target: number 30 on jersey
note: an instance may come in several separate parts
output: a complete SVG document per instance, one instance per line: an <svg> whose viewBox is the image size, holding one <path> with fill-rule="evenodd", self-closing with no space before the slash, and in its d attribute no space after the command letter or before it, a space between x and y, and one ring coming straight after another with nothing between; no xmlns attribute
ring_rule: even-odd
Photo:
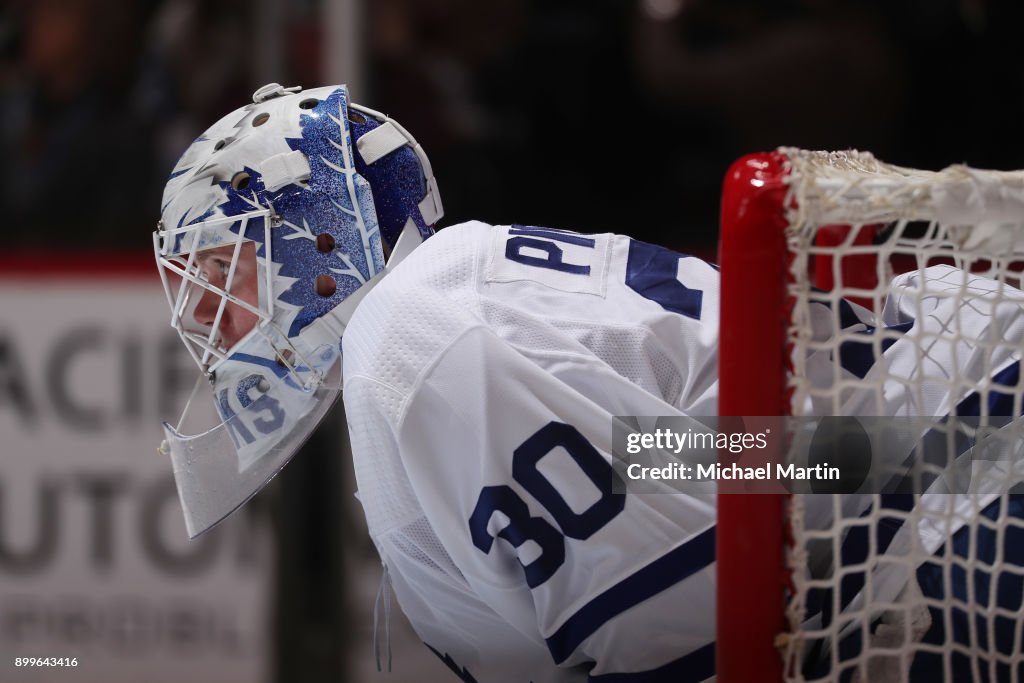
<svg viewBox="0 0 1024 683"><path fill-rule="evenodd" d="M487 528L496 512L505 516L509 521L496 535L518 550L528 541L534 541L541 553L529 563L522 563L528 585L534 588L546 582L563 564L565 557L565 537L586 540L606 525L625 508L625 493L613 493L613 482L618 476L602 455L572 425L551 421L524 442L513 453L512 478L555 519L558 529L543 517L531 516L528 504L508 485L488 486L482 490L469 521L469 528L474 545L485 554L490 554L495 538ZM575 512L537 467L539 461L557 447L563 447L582 473L600 492L600 498L580 513Z"/></svg>

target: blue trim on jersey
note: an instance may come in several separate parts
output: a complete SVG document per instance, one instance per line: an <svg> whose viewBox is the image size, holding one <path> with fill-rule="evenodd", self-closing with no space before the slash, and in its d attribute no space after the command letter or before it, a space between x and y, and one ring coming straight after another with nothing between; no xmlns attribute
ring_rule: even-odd
<svg viewBox="0 0 1024 683"><path fill-rule="evenodd" d="M872 337L878 328L861 319L851 303L844 299L838 299L837 304L837 312L840 331L848 332L852 331L855 335L862 335L867 338L862 340L856 337L842 341L838 348L838 361L841 367L859 378L863 379L877 360L874 343ZM899 336L906 335L912 328L915 322L911 321L888 326L884 326L884 330L898 336L882 338L879 344L879 349L883 354L897 341ZM815 301L811 302L832 311L832 303L828 301ZM826 290L811 288L816 293L829 294ZM852 329L859 326L863 329Z"/></svg>
<svg viewBox="0 0 1024 683"><path fill-rule="evenodd" d="M703 291L689 287L680 281L678 269L680 260L689 256L634 239L629 239L625 284L641 296L657 303L664 309L699 321L701 317L703 300Z"/></svg>
<svg viewBox="0 0 1024 683"><path fill-rule="evenodd" d="M934 558L923 561L916 571L917 580L924 597L950 605L947 617L940 608L929 606L932 624L920 642L935 645L954 642L973 650L983 682L1011 680L1011 666L997 660L995 679L989 676L988 662L999 654L1007 658L1024 649L1024 633L1016 643L1016 621L997 613L986 617L985 611L993 605L1011 613L1019 613L1024 606L1024 528L1019 524L1024 518L1024 495L1011 494L1005 499L996 499L980 512L981 517L994 521L1004 516L1019 523L1006 525L1002 533L982 524L974 530L964 527L955 532L949 542L936 551ZM942 679L943 655L919 650L912 663L909 681L925 683ZM863 653L865 631L857 628L838 644L838 662L850 662ZM819 658L822 641L817 641L807 659L803 674L809 678L821 678L830 672L831 660ZM951 657L952 681L972 680L972 657L956 650ZM867 555L859 546L867 541L862 534L849 548L845 541L842 548L843 561L856 562ZM894 517L878 529L880 551L887 546L899 525ZM883 509L909 509L910 495L883 496ZM827 611L831 609L831 590L817 591ZM1013 667L1017 680L1024 679L1024 661ZM957 558L950 567L948 584L942 558ZM969 585L974 585L971 614L962 607L968 603ZM845 585L841 591L844 608L853 594L848 595ZM862 585L864 573L856 571L853 575ZM991 619L994 638L990 642L988 625ZM850 678L848 669L839 680L846 683ZM994 565L1001 552L1003 569ZM970 620L974 619L974 639L972 643ZM831 618L822 620L826 626ZM972 563L968 570L964 562Z"/></svg>
<svg viewBox="0 0 1024 683"><path fill-rule="evenodd" d="M710 565L715 561L715 528L711 527L690 540L662 556L597 596L568 619L556 632L545 640L556 663L563 663L583 641L617 615L647 599L652 597Z"/></svg>
<svg viewBox="0 0 1024 683"><path fill-rule="evenodd" d="M588 683L699 683L715 676L715 643L710 643L686 655L655 669L637 672L625 673L612 673L588 677Z"/></svg>
<svg viewBox="0 0 1024 683"><path fill-rule="evenodd" d="M838 303L839 329L844 331L857 325L861 325L868 326L867 322L859 317L856 311L851 303L845 299L839 298ZM829 310L832 310L832 306L831 301L825 301L815 300L810 302L813 305L819 305L824 307ZM811 289L813 293L828 295L830 294L829 290L812 287Z"/></svg>
<svg viewBox="0 0 1024 683"><path fill-rule="evenodd" d="M879 509L881 516L873 531L878 554L883 554L906 520L902 515L884 516L885 509L910 512L914 498L908 493L882 494ZM989 581L998 575L997 605L1017 611L1021 601L1011 596L1019 595L1020 577L1013 572L987 573L982 565L971 572L976 588L976 602L983 595L987 601ZM868 560L870 536L867 525L851 526L841 545L839 567L855 566ZM954 609L952 616L952 634L941 633L945 618L932 608L933 627L926 636L926 642L941 642L940 637L969 645L968 619L962 610ZM832 610L832 589L810 590L806 600L805 619L820 612L823 627L827 627L836 617ZM866 584L866 572L861 570L844 574L839 586L839 607L843 611ZM925 594L934 597L942 590L941 566L926 560L918 569L918 580ZM1013 410L1013 394L988 390L988 415L995 416L1010 416ZM979 555L975 558L992 563L998 540L993 530L983 526L976 531ZM850 661L861 653L864 647L861 630L856 630L839 643L839 662ZM958 403L953 413L958 417L979 417L982 398L981 392L973 392ZM1014 389L1019 381L1021 364L1018 360L992 376L992 383ZM922 444L925 454L933 451L946 454L947 435L944 431L933 429L923 436ZM952 549L940 549L935 555L951 552L956 557L970 558L967 540L970 530L964 526L953 535ZM915 659L912 680L926 680L942 667L919 654ZM1011 632L996 617L996 648L1006 653L1009 646L1024 649L1024 642L1013 644ZM1015 542L1022 546L1022 552L1015 554L1008 530L1003 549L1008 564L1024 568L1024 534ZM966 599L967 573L955 565L952 574L952 591L962 599ZM829 663L817 662L819 641L806 659L815 677L823 675ZM965 434L956 433L955 450L957 458L975 445ZM1009 516L1024 518L1024 497L1011 496ZM992 520L1002 504L997 499L981 513ZM969 673L969 658L961 657L954 664L954 670ZM872 505L860 517L872 515ZM929 581L936 585L926 587ZM985 631L978 622L979 631ZM1013 584L1009 591L1004 587Z"/></svg>
<svg viewBox="0 0 1024 683"><path fill-rule="evenodd" d="M865 524L852 525L841 543L839 567L848 567L867 562L869 551L869 526ZM822 628L828 627L834 618L831 588L810 589L805 599L805 619L809 619L820 612ZM900 517L886 517L882 516L874 528L877 553L883 554L904 522ZM845 573L840 582L840 610L845 609L853 598L861 591L865 582L865 572L861 571ZM880 509L887 509L909 511L913 500L912 496L905 494L882 494ZM871 516L875 506L869 505L867 509L859 515L861 519Z"/></svg>
<svg viewBox="0 0 1024 683"><path fill-rule="evenodd" d="M838 353L840 365L849 372L862 379L867 375L871 368L877 360L874 343L870 336L874 334L877 328L869 326L862 330L856 331L855 334L864 335L869 338L862 340L856 338L841 342ZM909 322L885 327L886 331L903 335L910 331L914 323ZM897 340L896 338L888 337L879 341L880 352L884 354ZM848 315L853 315L852 308L846 304L850 311Z"/></svg>
<svg viewBox="0 0 1024 683"><path fill-rule="evenodd" d="M1024 580L1020 573L1024 563L1024 529L1019 525L1024 516L1024 496L1012 494L991 502L980 515L994 522L1004 515L1016 523L1007 524L1001 532L983 524L973 531L965 527L957 531L949 542L936 553L936 557L951 556L970 561L969 569L963 563L953 563L950 569L950 583L945 582L945 572L940 561L927 560L917 569L917 578L924 597L950 603L948 621L939 609L930 606L932 626L922 639L923 643L940 644L951 640L972 649L972 655L954 651L950 662L954 680L972 680L971 657L976 658L983 682L1018 680L1024 679L1024 661L1014 665L1015 675L1011 676L1011 665L998 660L994 679L989 676L988 662L999 654L1009 658L1024 650L1024 633L1015 643L1017 620L1001 614L984 615L985 609L994 606L1018 615L1024 604ZM910 672L912 681L937 680L943 669L942 655L924 652L916 656ZM963 608L971 593L969 586L974 586L971 612ZM970 622L973 618L975 631L972 643ZM1001 555L1004 569L994 565ZM993 625L991 641L988 629L989 620Z"/></svg>
<svg viewBox="0 0 1024 683"><path fill-rule="evenodd" d="M866 324L857 314L851 303L845 299L840 299L838 308L840 329L846 329L854 326L858 324Z"/></svg>
<svg viewBox="0 0 1024 683"><path fill-rule="evenodd" d="M969 542L971 529L964 527L955 532L951 542L934 553L938 557L948 554L979 563L969 573L956 563L952 566L950 591L961 600L967 600L967 581L973 581L976 601L988 607L989 584L996 580L995 604L1004 609L1018 611L1022 606L1021 592L1024 582L1017 570L1000 572L988 570L995 559L1000 540L995 531L982 525L975 531L976 555L971 555ZM874 529L876 551L882 555L906 520L903 516L884 517L884 510L911 511L914 497L905 493L882 494L879 508L882 515ZM939 610L932 608L932 626L923 641L937 644L949 640L971 647L968 615L955 605L950 615L951 633L945 633L946 620ZM987 643L987 626L984 615L976 615L976 633L980 633L978 647L985 651L995 650L1008 655L1016 648L1024 650L1024 640L1014 644L1014 623L995 615L995 644ZM841 546L839 567L855 566L867 561L870 539L868 526L852 526ZM947 598L942 565L927 559L917 569L917 578L925 596L940 599ZM1002 540L1004 564L1024 569L1024 533L1017 526L1009 525ZM820 612L823 627L827 627L836 616L832 611L832 590L811 590L807 597L806 618ZM941 658L918 653L912 666L911 681L930 681L943 670ZM844 610L865 585L866 573L862 570L844 574L839 587L840 609ZM987 399L988 414L996 417L1013 415L1013 394L989 390ZM857 629L838 644L839 662L851 661L864 650L863 632ZM979 417L982 399L981 392L973 392L957 404L953 414L959 417ZM992 383L1014 389L1019 381L1021 364L1018 360L992 376ZM946 453L946 433L935 428L923 436L923 447L926 454L932 450L929 444L937 441L936 452ZM957 680L971 675L971 659L956 652L952 664ZM818 678L826 673L829 663L817 661L818 642L807 659L809 672ZM1010 495L1007 516L1024 520L1024 496ZM959 432L954 446L957 457L968 451L975 443ZM1003 502L997 498L980 513L993 521L998 517ZM1010 668L1000 663L996 680L1005 680ZM984 681L988 681L986 656L980 654ZM873 512L872 505L860 515L865 518ZM1023 663L1017 670L1018 677L1024 678Z"/></svg>
<svg viewBox="0 0 1024 683"><path fill-rule="evenodd" d="M447 667L461 680L465 683L478 683L466 668L458 665L452 657L446 653L442 653L424 641L425 646L440 659L443 664Z"/></svg>
<svg viewBox="0 0 1024 683"><path fill-rule="evenodd" d="M1014 400L1014 394L988 390L988 415L995 416L1013 416ZM1020 361L1016 361L997 373L992 378L992 383L1007 387L1011 392L1018 386L1020 375ZM958 404L955 413L958 417L980 417L981 392L974 392Z"/></svg>
<svg viewBox="0 0 1024 683"><path fill-rule="evenodd" d="M851 528L841 546L841 566L848 566L864 562L868 556L867 526L858 525ZM876 543L879 551L883 553L904 522L904 517L881 518L876 533ZM1012 416L1014 394L988 390L988 415L993 416ZM864 572L855 572L845 576L842 584L840 605L843 610L864 585ZM926 455L931 452L946 453L947 436L944 430L932 429L922 437L922 446ZM959 417L980 417L981 392L973 392L958 403L953 414ZM1012 390L1018 385L1020 373L1020 363L1018 360L992 376L993 384L1007 387ZM912 503L912 496L899 492L898 486L896 493L881 495L881 509L910 511ZM955 452L957 457L965 453L976 444L963 433L956 433L955 438ZM823 605L825 624L830 620L827 610L831 603L829 599ZM860 517L870 515L873 509L869 507Z"/></svg>
<svg viewBox="0 0 1024 683"><path fill-rule="evenodd" d="M862 563L868 559L868 525L856 525L850 529L841 546L839 567L847 567ZM881 517L876 527L876 544L879 553L884 553L892 539L905 522L904 516ZM864 570L845 574L840 585L840 607L845 610L850 601L863 589L866 579ZM1012 393L1005 393L989 390L988 395L988 414L992 416L1008 416L1012 414L1014 397ZM922 437L923 453L947 453L947 435L945 431L935 428ZM973 392L958 403L953 414L959 417L980 417L981 392ZM909 512L913 502L912 496L907 493L882 494L880 508ZM1020 365L1019 360L992 376L992 383L1014 389L1019 381ZM822 605L812 605L809 599L807 614L812 614L821 609L823 625L827 626L831 620L831 597L822 594ZM955 457L960 457L976 444L964 434L959 431L955 436ZM872 514L870 506L860 517ZM929 480L922 480L921 484L928 486ZM940 475L934 473L932 480Z"/></svg>

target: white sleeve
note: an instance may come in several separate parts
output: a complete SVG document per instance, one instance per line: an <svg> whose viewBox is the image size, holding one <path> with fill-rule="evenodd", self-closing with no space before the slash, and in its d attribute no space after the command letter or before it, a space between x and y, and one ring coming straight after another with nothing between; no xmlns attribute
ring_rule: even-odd
<svg viewBox="0 0 1024 683"><path fill-rule="evenodd" d="M554 666L542 642L528 637L516 630L475 593L441 547L425 519L387 533L377 540L382 558L388 567L393 588L404 613L426 646L463 680L479 683L581 683L586 680L586 673L578 668L567 669Z"/></svg>
<svg viewBox="0 0 1024 683"><path fill-rule="evenodd" d="M541 638L524 636L479 598L446 552L416 499L399 456L394 424L395 406L403 401L400 392L389 386L361 376L346 380L345 401L360 498L375 546L388 571L394 592L405 615L422 640L461 680L479 683L575 683L587 679L578 669L555 668Z"/></svg>
<svg viewBox="0 0 1024 683"><path fill-rule="evenodd" d="M385 561L393 564L398 600L427 644L448 654L477 680L506 680L499 672L513 660L533 671L551 670L547 678L531 673L532 680L572 680L585 670L595 683L612 674L615 681L665 679L699 681L714 675L714 498L663 493L642 495L613 493L611 464L612 415L678 415L672 407L626 380L593 357L574 353L539 352L535 358L509 347L489 329L476 326L458 337L403 402L398 422L374 428L392 430L371 458L397 456L411 491L439 545L430 550L407 532L417 519L391 519L388 531L374 535ZM354 428L353 451L368 445ZM435 559L439 550L450 560L449 568Z"/></svg>

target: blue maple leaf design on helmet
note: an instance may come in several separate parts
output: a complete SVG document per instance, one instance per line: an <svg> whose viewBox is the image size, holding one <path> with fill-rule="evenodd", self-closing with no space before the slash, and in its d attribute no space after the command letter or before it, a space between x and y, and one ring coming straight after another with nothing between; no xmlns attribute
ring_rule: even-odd
<svg viewBox="0 0 1024 683"><path fill-rule="evenodd" d="M261 174L248 166L243 170L251 176L245 189L235 190L228 181L220 183L228 199L217 207L226 215L237 215L271 207L282 223L272 240L269 260L280 265L279 274L296 280L277 299L300 308L287 333L292 337L353 293L383 268L380 234L370 186L356 171L343 93L339 89L299 118L303 137L286 139L290 148L302 152L310 165L310 177L304 187L288 185L275 192L267 192ZM258 255L267 258L263 219L249 219L244 236L258 244ZM337 285L335 293L328 298L317 294L314 283L320 274L333 277ZM323 254L316 247L316 237L322 233L329 233L335 240L336 250ZM236 234L242 228L240 221L230 228Z"/></svg>

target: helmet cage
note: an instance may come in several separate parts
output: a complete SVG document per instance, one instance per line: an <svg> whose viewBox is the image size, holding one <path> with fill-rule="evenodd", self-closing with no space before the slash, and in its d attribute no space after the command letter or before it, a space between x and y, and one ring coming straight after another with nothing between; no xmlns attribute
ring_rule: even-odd
<svg viewBox="0 0 1024 683"><path fill-rule="evenodd" d="M255 306L231 293L247 232L262 225L268 260L271 246L270 231L274 219L269 208L240 215L216 218L173 229L167 229L160 225L154 235L154 248L162 283L172 313L171 325L177 331L190 355L205 375L213 372L218 364L230 355L230 349L218 343L220 324L229 302L258 317L256 328L271 323L274 312L274 295L271 271L259 262L259 305ZM224 246L234 246L222 288L213 284L198 266L197 259L202 251ZM212 324L204 325L195 319L193 312L204 292L212 292L219 300ZM180 285L173 285L169 273L180 278Z"/></svg>

